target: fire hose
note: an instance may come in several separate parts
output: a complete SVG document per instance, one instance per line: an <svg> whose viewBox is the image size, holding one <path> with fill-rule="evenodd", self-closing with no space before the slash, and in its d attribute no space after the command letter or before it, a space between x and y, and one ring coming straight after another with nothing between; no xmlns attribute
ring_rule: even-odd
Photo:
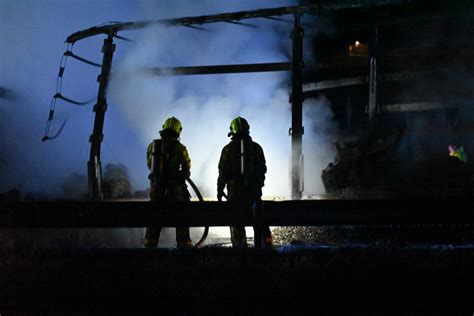
<svg viewBox="0 0 474 316"><path fill-rule="evenodd" d="M198 198L200 202L204 202L204 200L200 192L194 182L189 178L186 178L187 181L192 188ZM196 248L200 248L207 238L209 230L209 226L206 226L205 225L203 234L201 238L194 246Z"/></svg>

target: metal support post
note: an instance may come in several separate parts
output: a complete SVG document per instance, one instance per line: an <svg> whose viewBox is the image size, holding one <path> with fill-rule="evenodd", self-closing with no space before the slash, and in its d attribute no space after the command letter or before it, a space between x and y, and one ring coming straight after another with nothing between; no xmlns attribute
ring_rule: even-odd
<svg viewBox="0 0 474 316"><path fill-rule="evenodd" d="M301 199L303 190L303 171L302 140L303 134L304 134L302 110L303 98L303 81L302 76L304 64L303 59L303 42L304 30L301 26L300 21L301 16L299 13L294 15L294 29L292 33L292 92L291 96L292 110L292 126L290 129L292 153L291 172L291 187L292 199L297 200Z"/></svg>
<svg viewBox="0 0 474 316"><path fill-rule="evenodd" d="M254 232L254 247L257 249L262 249L263 247L264 242L263 227L262 221L263 211L263 201L259 199L258 199L253 206L253 210Z"/></svg>
<svg viewBox="0 0 474 316"><path fill-rule="evenodd" d="M376 27L372 39L369 43L369 90L368 113L368 117L370 121L373 117L377 108L377 59L378 37L378 31Z"/></svg>
<svg viewBox="0 0 474 316"><path fill-rule="evenodd" d="M105 115L107 108L106 95L106 91L112 64L112 59L115 48L113 41L114 33L109 33L102 48L103 58L101 73L98 77L99 86L97 102L93 109L95 113L93 132L89 140L91 144L90 155L90 159L88 163L88 171L89 191L90 199L95 200L100 200L103 198L102 189L102 176L100 155L101 145L103 138L103 130Z"/></svg>

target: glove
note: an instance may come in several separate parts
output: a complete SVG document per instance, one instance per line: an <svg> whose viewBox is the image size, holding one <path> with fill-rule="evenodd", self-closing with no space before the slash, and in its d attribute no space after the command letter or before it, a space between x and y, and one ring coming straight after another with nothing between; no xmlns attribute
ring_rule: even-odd
<svg viewBox="0 0 474 316"><path fill-rule="evenodd" d="M225 195L224 191L222 189L218 189L217 196L218 201L222 201L222 199Z"/></svg>

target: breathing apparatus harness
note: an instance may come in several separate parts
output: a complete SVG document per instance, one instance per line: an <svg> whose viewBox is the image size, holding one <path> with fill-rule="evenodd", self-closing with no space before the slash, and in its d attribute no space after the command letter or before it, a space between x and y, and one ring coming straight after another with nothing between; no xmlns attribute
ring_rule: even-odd
<svg viewBox="0 0 474 316"><path fill-rule="evenodd" d="M165 186L162 183L164 179L164 161L163 157L165 156L165 141L162 139L161 141L157 140L153 140L151 160L151 172L149 178L153 186L159 190L159 196L164 196L166 192L162 190ZM205 202L199 190L195 184L189 176L185 179L191 187L198 198L199 202ZM205 226L204 229L203 234L199 241L193 246L196 248L200 248L204 243L207 238L209 230L209 226ZM157 148L159 146L159 155L157 150ZM158 142L161 144L158 146Z"/></svg>

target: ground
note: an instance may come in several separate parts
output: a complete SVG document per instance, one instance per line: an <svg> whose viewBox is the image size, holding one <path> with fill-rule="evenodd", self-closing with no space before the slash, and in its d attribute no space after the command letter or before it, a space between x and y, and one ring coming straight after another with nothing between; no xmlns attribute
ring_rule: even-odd
<svg viewBox="0 0 474 316"><path fill-rule="evenodd" d="M343 246L306 245L281 246L272 250L236 249L221 247L183 250L171 249L74 249L5 251L0 252L0 313L8 315L14 312L22 312L26 315L38 313L49 314L99 315L118 312L130 314L154 314L165 309L175 314L206 314L210 312L229 314L255 314L275 310L279 313L298 314L304 311L313 314L322 311L378 311L383 314L394 313L398 315L408 311L445 312L449 314L463 311L474 312L474 245L454 246L447 245L413 246L402 247L357 245Z"/></svg>

